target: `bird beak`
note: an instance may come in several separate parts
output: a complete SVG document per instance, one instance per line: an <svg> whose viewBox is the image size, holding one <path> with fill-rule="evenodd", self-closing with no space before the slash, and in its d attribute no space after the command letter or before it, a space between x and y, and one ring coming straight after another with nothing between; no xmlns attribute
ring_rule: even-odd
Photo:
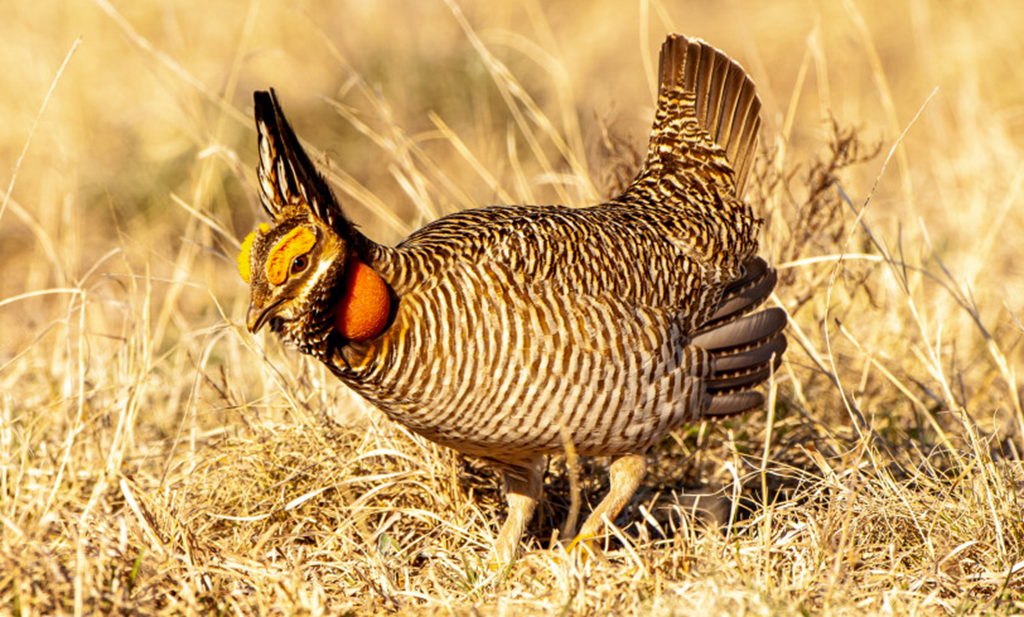
<svg viewBox="0 0 1024 617"><path fill-rule="evenodd" d="M266 323L272 315L272 309L277 305L275 304L265 307L259 307L254 303L249 306L247 313L247 327L250 332L254 334L258 332Z"/></svg>

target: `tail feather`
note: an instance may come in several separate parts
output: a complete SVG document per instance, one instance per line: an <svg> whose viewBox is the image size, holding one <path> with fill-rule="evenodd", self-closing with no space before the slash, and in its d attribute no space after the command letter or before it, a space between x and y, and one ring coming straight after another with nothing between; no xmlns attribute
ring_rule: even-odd
<svg viewBox="0 0 1024 617"><path fill-rule="evenodd" d="M756 257L744 264L744 276L727 286L718 307L705 324L701 327L700 331L710 330L751 312L761 305L767 299L777 283L778 278L776 270L768 267L763 259Z"/></svg>
<svg viewBox="0 0 1024 617"><path fill-rule="evenodd" d="M747 316L693 340L708 350L712 357L712 375L706 382L706 390L713 395L724 394L752 389L769 378L773 370L778 367L787 345L787 340L782 332L786 322L785 312L778 308L772 308Z"/></svg>
<svg viewBox="0 0 1024 617"><path fill-rule="evenodd" d="M722 148L733 171L734 192L738 195L742 193L754 153L761 121L760 114L761 105L753 82L740 65L729 58L725 53L698 39L690 40L681 35L671 34L662 46L660 61L659 110L678 105L677 96L691 95L697 123L710 140ZM670 140L680 127L671 123L672 115L667 113L662 123L660 114L652 133L666 135Z"/></svg>
<svg viewBox="0 0 1024 617"><path fill-rule="evenodd" d="M748 391L725 394L714 397L710 406L703 414L705 418L717 418L738 415L753 410L762 406L765 400L764 395L759 392Z"/></svg>
<svg viewBox="0 0 1024 617"><path fill-rule="evenodd" d="M709 351L714 355L746 351L759 346L780 332L785 327L787 320L785 311L779 308L771 308L750 314L699 334L691 339L692 343Z"/></svg>
<svg viewBox="0 0 1024 617"><path fill-rule="evenodd" d="M729 378L748 373L752 370L767 364L774 357L776 367L781 362L781 358L788 345L787 338L777 334L764 343L748 351L715 357L714 364L715 378Z"/></svg>
<svg viewBox="0 0 1024 617"><path fill-rule="evenodd" d="M705 380L705 390L711 397L711 403L702 415L707 418L736 415L761 406L765 401L763 393L752 390L770 378L780 365L787 346L787 339L780 329L748 351L718 355L712 352L712 376ZM773 311L782 309L768 309Z"/></svg>
<svg viewBox="0 0 1024 617"><path fill-rule="evenodd" d="M746 367L742 370L726 371L718 372L718 362L714 362L716 371L714 375L707 384L707 390L713 394L728 393L752 388L767 380L771 374L781 363L782 358L781 351L784 351L787 344L784 336L777 337L778 342L765 346L770 348L767 359L760 363ZM781 348L780 353L774 352Z"/></svg>
<svg viewBox="0 0 1024 617"><path fill-rule="evenodd" d="M763 405L764 395L752 390L766 381L779 366L787 345L784 329L787 323L787 315L783 309L774 307L754 312L769 296L777 281L777 273L758 257L745 264L744 275L727 286L718 307L706 324L692 337L691 342L707 351L711 357L711 375L704 380L705 391L711 396L711 403L702 415L707 418L736 415Z"/></svg>

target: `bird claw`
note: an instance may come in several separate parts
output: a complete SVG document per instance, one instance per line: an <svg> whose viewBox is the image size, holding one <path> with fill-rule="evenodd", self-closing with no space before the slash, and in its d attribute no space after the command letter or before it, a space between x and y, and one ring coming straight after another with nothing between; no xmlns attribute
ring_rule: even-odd
<svg viewBox="0 0 1024 617"><path fill-rule="evenodd" d="M584 550L580 547L585 547L591 551L593 547L590 546L590 542L595 536L592 534L584 534L580 533L574 538L566 548L566 553L572 553L578 550Z"/></svg>
<svg viewBox="0 0 1024 617"><path fill-rule="evenodd" d="M603 561L605 560L598 534L588 533L580 533L565 548L566 554L570 556L574 559L582 563L587 563L592 560Z"/></svg>

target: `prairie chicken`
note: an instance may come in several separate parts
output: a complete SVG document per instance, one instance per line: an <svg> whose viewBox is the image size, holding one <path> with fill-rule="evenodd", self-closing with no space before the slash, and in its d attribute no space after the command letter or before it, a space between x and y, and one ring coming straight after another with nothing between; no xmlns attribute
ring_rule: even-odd
<svg viewBox="0 0 1024 617"><path fill-rule="evenodd" d="M786 347L784 311L777 308L755 311L776 286L776 272L757 256L759 221L740 198L758 136L760 103L751 80L737 63L702 41L671 34L661 49L659 100L646 161L633 183L616 199L587 208L523 206L491 207L460 212L428 224L392 249L369 240L347 218L286 121L273 91L255 93L260 200L274 224L262 224L243 242L238 268L252 290L246 325L253 334L268 324L285 342L322 361L337 377L397 422L433 441L492 463L503 475L510 512L493 547L496 561L510 561L540 496L547 455L564 452L566 434L579 455L610 456L610 491L584 522L578 537L592 537L628 503L646 474L645 451L672 429L685 424L742 413L764 405L764 395L752 389L768 379Z"/></svg>

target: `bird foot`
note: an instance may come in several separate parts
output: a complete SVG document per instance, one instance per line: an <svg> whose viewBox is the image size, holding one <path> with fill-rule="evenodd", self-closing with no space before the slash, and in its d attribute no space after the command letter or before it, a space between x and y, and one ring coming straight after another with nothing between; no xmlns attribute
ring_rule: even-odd
<svg viewBox="0 0 1024 617"><path fill-rule="evenodd" d="M572 559L584 564L588 563L592 560L605 561L604 552L601 546L600 537L598 534L590 533L580 533L566 546L565 551Z"/></svg>
<svg viewBox="0 0 1024 617"><path fill-rule="evenodd" d="M569 544L566 548L566 553L572 553L578 550L583 550L584 546L588 550L592 550L591 542L595 536L594 534L585 534L581 533L576 536Z"/></svg>

